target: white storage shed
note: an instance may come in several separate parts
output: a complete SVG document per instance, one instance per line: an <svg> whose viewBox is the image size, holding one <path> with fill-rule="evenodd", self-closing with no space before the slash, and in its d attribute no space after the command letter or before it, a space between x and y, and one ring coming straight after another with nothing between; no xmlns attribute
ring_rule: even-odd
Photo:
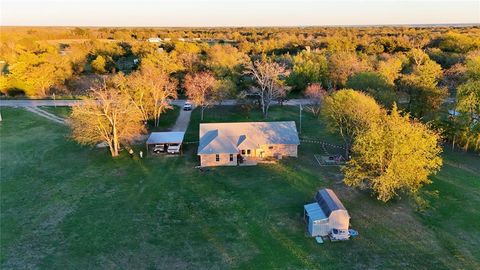
<svg viewBox="0 0 480 270"><path fill-rule="evenodd" d="M322 189L317 192L315 196L316 202L304 206L304 217L308 227L309 234L314 237L319 236L325 236L329 235L338 240L348 239L349 233L348 234L350 216L345 208L334 192L330 189Z"/></svg>

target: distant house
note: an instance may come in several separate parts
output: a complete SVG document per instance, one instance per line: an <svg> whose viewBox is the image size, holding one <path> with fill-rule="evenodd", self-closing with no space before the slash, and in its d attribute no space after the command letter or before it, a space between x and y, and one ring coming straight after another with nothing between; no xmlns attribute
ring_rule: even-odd
<svg viewBox="0 0 480 270"><path fill-rule="evenodd" d="M161 43L162 41L162 39L157 37L151 37L153 38L148 38L148 42L155 43Z"/></svg>
<svg viewBox="0 0 480 270"><path fill-rule="evenodd" d="M347 210L345 208L334 192L330 189L321 189L316 193L315 198L316 202L310 204L304 205L304 218L307 224L309 234L314 237L319 236L329 236L335 240L345 240L349 238L349 223L350 217Z"/></svg>
<svg viewBox="0 0 480 270"><path fill-rule="evenodd" d="M200 156L200 164L202 167L211 166L233 166L241 164L249 164L253 165L260 161L270 158L297 157L297 148L300 143L295 124L292 120L283 122L248 122L226 123L201 123L199 134L200 140L197 154Z"/></svg>

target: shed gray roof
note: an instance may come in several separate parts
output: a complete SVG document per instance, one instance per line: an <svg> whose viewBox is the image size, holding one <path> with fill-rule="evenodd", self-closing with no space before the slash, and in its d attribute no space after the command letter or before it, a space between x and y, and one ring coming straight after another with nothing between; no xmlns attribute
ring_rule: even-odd
<svg viewBox="0 0 480 270"><path fill-rule="evenodd" d="M184 136L185 132L152 132L149 137L146 143L149 144L153 144L172 143L176 143L181 144L183 141Z"/></svg>
<svg viewBox="0 0 480 270"><path fill-rule="evenodd" d="M245 149L258 148L262 145L277 144L288 144L299 145L300 143L296 127L294 121L279 121L277 122L246 122L224 123L204 123L200 124L200 130L199 135L200 139L198 151L198 154L238 153L239 149Z"/></svg>
<svg viewBox="0 0 480 270"><path fill-rule="evenodd" d="M336 210L346 210L345 208L334 192L330 189L321 189L317 193L316 192L315 199L325 214L326 216L330 216L331 213Z"/></svg>

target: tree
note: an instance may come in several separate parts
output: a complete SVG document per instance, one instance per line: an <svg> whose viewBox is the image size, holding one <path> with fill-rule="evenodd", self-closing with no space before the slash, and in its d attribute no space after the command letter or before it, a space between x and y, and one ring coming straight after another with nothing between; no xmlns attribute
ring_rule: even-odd
<svg viewBox="0 0 480 270"><path fill-rule="evenodd" d="M182 66L184 70L190 73L194 72L199 61L199 55L201 51L200 47L194 43L188 42L176 42L175 45L174 51L171 52L170 55L178 59Z"/></svg>
<svg viewBox="0 0 480 270"><path fill-rule="evenodd" d="M352 150L352 158L344 169L345 175L345 183L350 186L372 189L378 199L385 202L397 195L400 190L415 196L423 185L431 183L428 177L440 170L442 164L441 151L439 144L439 136L422 123L410 119L409 115L401 116L395 104L390 115L383 114L380 122L371 125L369 129L358 136L355 141Z"/></svg>
<svg viewBox="0 0 480 270"><path fill-rule="evenodd" d="M140 112L143 120L145 122L150 119L154 119L154 125L158 127L161 114L171 107L168 100L177 98L177 82L169 78L170 77L161 70L154 68L146 68L135 72L126 77L122 74L118 75L114 78L117 87L123 90L130 97L131 101Z"/></svg>
<svg viewBox="0 0 480 270"><path fill-rule="evenodd" d="M328 66L329 72L329 76L334 88L345 86L348 78L354 74L359 72L368 70L368 66L364 62L360 61L356 54L353 52L337 52L330 55L328 59L329 61Z"/></svg>
<svg viewBox="0 0 480 270"><path fill-rule="evenodd" d="M242 64L247 63L247 56L236 48L230 45L225 45L215 44L207 49L206 54L206 64L214 73L218 78L229 76L233 76L239 73Z"/></svg>
<svg viewBox="0 0 480 270"><path fill-rule="evenodd" d="M361 92L350 89L343 89L325 97L324 104L321 110L322 116L327 119L328 127L331 131L336 132L341 136L345 144L346 154L346 158L348 158L352 143L357 136L369 129L371 125L379 121L382 113L382 109L373 98Z"/></svg>
<svg viewBox="0 0 480 270"><path fill-rule="evenodd" d="M293 57L293 69L288 78L287 79L288 84L292 86L298 90L302 90L306 89L309 84L318 83L322 83L322 85L329 85L328 74L328 63L326 57L323 53L312 52L308 51L303 51L297 55Z"/></svg>
<svg viewBox="0 0 480 270"><path fill-rule="evenodd" d="M249 89L249 94L259 97L263 115L266 119L268 116L268 111L272 101L286 96L288 90L283 85L279 77L287 74L285 66L277 63L265 58L261 60L257 60L247 65L247 69L245 73L253 76L258 86Z"/></svg>
<svg viewBox="0 0 480 270"><path fill-rule="evenodd" d="M412 57L414 60L414 64L411 73L404 76L401 81L400 88L409 95L409 109L415 116L420 117L424 116L427 112L437 111L448 94L447 88L438 87L438 83L442 76L442 70L440 65L429 59L427 55L422 55L420 54Z"/></svg>
<svg viewBox="0 0 480 270"><path fill-rule="evenodd" d="M378 73L374 72L362 72L354 75L350 77L346 83L347 87L355 90L364 91L368 93L373 96L376 100L386 107L390 107L396 99L396 94L394 91L393 87L389 84L384 76Z"/></svg>
<svg viewBox="0 0 480 270"><path fill-rule="evenodd" d="M467 70L466 71L468 78L475 80L480 80L480 50L478 51L474 51L469 54L468 55L466 61L466 66Z"/></svg>
<svg viewBox="0 0 480 270"><path fill-rule="evenodd" d="M42 97L47 95L50 88L53 86L62 84L66 79L72 76L72 69L69 61L61 56L55 48L45 45L38 45L30 50L21 50L17 58L13 64L8 67L9 71L4 80L4 86L6 89L1 91L7 92L11 89L18 89L22 91L28 96L38 96Z"/></svg>
<svg viewBox="0 0 480 270"><path fill-rule="evenodd" d="M155 51L155 52L147 54L143 57L141 59L140 69L150 69L154 68L159 69L163 72L167 74L171 74L178 71L182 70L182 65L178 59L177 60L176 54L170 54L164 51Z"/></svg>
<svg viewBox="0 0 480 270"><path fill-rule="evenodd" d="M214 101L214 90L218 82L210 72L201 72L193 75L188 73L185 78L184 85L185 90L186 88L186 93L189 99L197 106L201 106L201 119L203 122L204 116L204 109L212 105Z"/></svg>
<svg viewBox="0 0 480 270"><path fill-rule="evenodd" d="M106 67L106 62L105 58L101 55L98 55L91 63L91 65L94 71L100 74L103 74L107 72Z"/></svg>
<svg viewBox="0 0 480 270"><path fill-rule="evenodd" d="M305 91L305 96L309 98L312 102L311 104L307 106L307 109L311 112L316 116L318 116L320 112L322 102L327 94L327 93L319 83L315 83L308 86Z"/></svg>
<svg viewBox="0 0 480 270"><path fill-rule="evenodd" d="M130 98L122 92L109 86L105 86L102 88L92 89L92 98L84 102L80 105L74 106L69 121L71 128L71 137L80 144L93 145L104 142L108 144L112 157L118 156L121 144L132 142L145 130L141 122L142 116L134 105L130 102Z"/></svg>
<svg viewBox="0 0 480 270"><path fill-rule="evenodd" d="M386 59L387 60L379 61L378 64L377 71L381 74L383 75L387 82L389 84L393 86L395 82L396 79L399 78L403 63L401 58L397 56L393 56Z"/></svg>
<svg viewBox="0 0 480 270"><path fill-rule="evenodd" d="M462 114L457 117L461 126L460 131L460 140L465 150L469 149L472 144L475 150L480 150L480 80L470 80L459 86L457 92L457 98L458 100L456 109Z"/></svg>

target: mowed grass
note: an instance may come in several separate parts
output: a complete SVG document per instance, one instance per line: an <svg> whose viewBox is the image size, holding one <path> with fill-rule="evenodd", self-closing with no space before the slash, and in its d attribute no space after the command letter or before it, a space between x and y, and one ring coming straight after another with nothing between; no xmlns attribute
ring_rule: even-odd
<svg viewBox="0 0 480 270"><path fill-rule="evenodd" d="M158 127L154 127L154 123L148 123L150 131L165 131L174 124L180 112L180 107L173 105L171 109L166 110L161 116ZM63 118L68 118L72 111L72 107L68 106L55 106L57 107L49 106L41 106L40 109L46 111Z"/></svg>
<svg viewBox="0 0 480 270"><path fill-rule="evenodd" d="M478 269L480 265L480 209L480 158L475 154L445 151L445 166L428 189L439 191L439 198L432 200L432 208L422 213L415 212L408 200L398 200L385 204L378 202L369 193L345 187L338 169L317 166L312 156L325 150L318 144L301 144L299 158L284 160L278 164L249 167L215 168L205 172L194 169L198 162L194 144L185 145L186 154L179 157L164 157L131 158L125 153L113 160L106 150L79 146L68 139L68 128L22 110L1 108L3 120L0 125L1 177L1 269L33 268L51 269L303 269ZM351 226L360 232L360 236L348 242L318 244L306 235L302 215L303 204L311 201L316 190L325 187L334 188L352 216ZM302 136L337 143L341 141L326 132L323 124L314 117L304 113ZM220 107L209 110L205 115L206 121L261 120L260 114L251 115L246 120L237 107ZM298 108L273 107L270 120L297 120ZM187 137L193 141L198 130L199 113L196 109L193 113Z"/></svg>

